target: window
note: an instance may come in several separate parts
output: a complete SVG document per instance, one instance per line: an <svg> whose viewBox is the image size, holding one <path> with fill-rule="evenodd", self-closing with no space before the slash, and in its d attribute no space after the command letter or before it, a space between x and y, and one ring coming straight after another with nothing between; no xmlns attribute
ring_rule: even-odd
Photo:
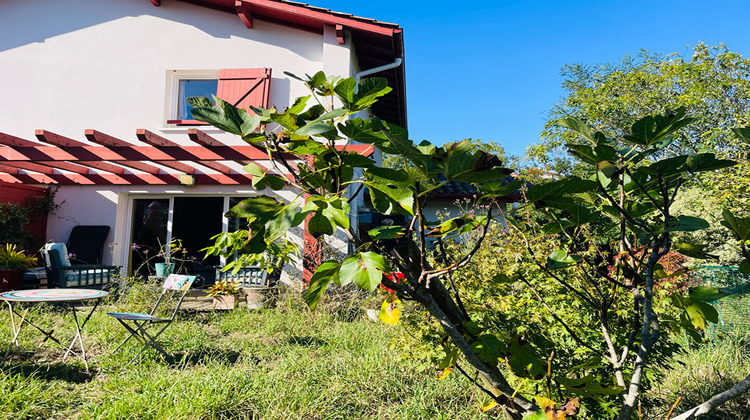
<svg viewBox="0 0 750 420"><path fill-rule="evenodd" d="M149 268L145 263L148 259L152 263L164 261L158 257L154 258L154 253L160 250L173 239L180 239L186 254L179 257L196 257L203 265L222 265L226 262L216 255L203 259L205 254L199 250L213 244L211 237L221 232L247 228L246 220L234 218L226 219L224 215L226 211L247 197L203 196L172 197L134 198L132 202L132 214L130 232L129 260L130 266L129 272L146 276L150 275Z"/></svg>
<svg viewBox="0 0 750 420"><path fill-rule="evenodd" d="M186 125L201 125L205 123L194 120L190 112L192 108L187 102L187 97L202 96L210 98L214 95L238 107L246 109L250 106L268 107L270 94L271 68L257 68L255 69L224 69L216 71L171 71L167 78L171 78L172 94L172 105L167 119L167 123L181 126Z"/></svg>
<svg viewBox="0 0 750 420"><path fill-rule="evenodd" d="M195 80L188 79L184 80L179 80L179 98L177 106L178 110L177 118L182 121L191 120L193 119L191 112L192 106L187 102L187 98L201 96L211 98L217 91L218 80Z"/></svg>

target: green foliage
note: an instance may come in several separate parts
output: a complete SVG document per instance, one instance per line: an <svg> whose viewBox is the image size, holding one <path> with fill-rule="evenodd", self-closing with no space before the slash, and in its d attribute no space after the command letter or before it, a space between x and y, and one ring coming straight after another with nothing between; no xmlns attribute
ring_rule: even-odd
<svg viewBox="0 0 750 420"><path fill-rule="evenodd" d="M686 351L676 357L675 368L664 368L657 387L651 393L644 395L643 408L643 418L651 418L660 419L665 418L672 405L679 401L676 412L679 412L705 402L707 396L715 395L729 388L744 378L750 369L750 348L746 334L722 336L700 347L690 346L688 337L679 337ZM744 394L718 407L701 418L712 420L750 418L750 395Z"/></svg>
<svg viewBox="0 0 750 420"><path fill-rule="evenodd" d="M233 281L223 280L217 282L213 285L212 285L207 294L212 297L221 296L236 296L240 294L240 290L238 282Z"/></svg>
<svg viewBox="0 0 750 420"><path fill-rule="evenodd" d="M55 203L56 188L52 188L47 192L47 196L43 198L32 196L27 197L23 203L0 203L0 244L15 244L23 248L29 249L33 249L39 246L44 242L44 238L37 237L26 229L26 225L32 221L47 217L47 215L60 207L63 203Z"/></svg>
<svg viewBox="0 0 750 420"><path fill-rule="evenodd" d="M0 420L35 419L254 419L309 419L330 420L347 418L438 419L503 419L501 413L483 414L476 408L485 398L484 394L459 375L438 382L418 372L414 362L407 365L395 364L389 346L398 331L360 317L346 320L339 319L330 305L312 314L297 297L282 297L276 309L247 311L240 308L224 313L209 311L181 311L176 321L160 338L166 349L178 359L177 364L168 364L151 352L138 355L141 346L129 345L115 353L114 348L128 335L121 325L104 313L129 308L139 311L149 308L154 302L144 302L144 296L156 296L153 286L134 281L120 298L104 302L87 323L83 338L91 368L88 372L79 360L70 358L54 364L66 352L48 342L40 349L41 333L27 326L21 330L19 350L6 338L12 336L11 322L7 310L0 312L0 350L9 357L0 359ZM40 326L54 327L65 314L62 308L32 306L28 317ZM69 319L57 328L58 337L74 337L75 324Z"/></svg>
<svg viewBox="0 0 750 420"><path fill-rule="evenodd" d="M596 130L605 133L602 138L622 139L631 134L632 115L655 115L684 106L694 120L690 130L682 131L671 143L665 152L670 154L730 151L737 145L730 129L750 123L750 60L728 49L724 44L712 48L700 42L694 48L693 57L682 57L677 54L663 56L643 51L636 57L625 57L621 62L589 66L581 64L565 66L562 71L564 79L563 86L569 93L568 97L556 104L549 114L549 119L542 134L543 143L530 149L533 157L553 165L556 171L568 171L572 162L562 154L567 143L578 142L565 125L555 124L561 118L575 117L586 122L591 134L584 136L590 143ZM651 123L644 120L642 128ZM614 144L623 144L617 139Z"/></svg>
<svg viewBox="0 0 750 420"><path fill-rule="evenodd" d="M683 296L671 281L685 272L667 265L676 236L706 229L710 224L701 217L671 212L678 192L698 174L728 168L736 164L709 151L682 154L687 127L699 121L682 108L649 114L628 124L628 129L611 137L574 115L559 119L569 148L583 162L585 177L568 177L521 190L526 200L516 219L509 216L500 198L522 184L504 187L502 179L511 173L495 155L479 150L468 140L443 147L410 141L406 130L377 119L351 118L389 90L381 80L354 81L317 74L300 78L312 92L309 98L300 98L288 111L254 109L257 121L222 103L211 107L208 100L196 100L196 117L239 135L267 152L276 168L285 168L294 180L288 186L307 202L283 202L266 194L243 201L228 214L248 219L248 233L221 237L224 247L255 255L269 252L288 231L308 218L309 232L317 237L343 232L354 242L355 250L341 259L325 261L315 272L302 298L311 307L318 306L328 286L352 284L370 293L382 284L395 292L381 306L381 319L394 324L401 316L400 301L414 301L432 318L426 322L403 316L424 331L425 341L441 349L440 378L462 364L475 368L473 374L459 370L475 380L516 420L565 407L566 415L631 419L636 402L655 379L646 363L665 363L679 348L664 335L684 331L698 339L708 323L717 321L716 310L701 299ZM410 218L407 228L373 230L375 242L363 242L348 220L351 198L345 191L367 187L375 209L385 214L399 213ZM477 189L479 207L438 224L428 223L423 210L431 195L449 181L471 182ZM382 168L342 147L353 141L364 143L385 154L397 154L404 164L396 168ZM483 275L461 276L489 242L496 258ZM257 187L274 187L267 177L275 175L250 167ZM725 222L744 242L743 219L725 216ZM489 234L502 216L511 230L498 239ZM474 240L449 254L450 240L465 234ZM704 244L692 243L674 249L693 255L703 253ZM398 271L404 275L399 283L385 274ZM305 151L307 164L296 161L293 155ZM435 240L435 254L431 256L427 240ZM276 124L275 132L264 134L268 124ZM585 406L563 403L583 399ZM334 96L344 107L334 108ZM305 108L311 97L318 104Z"/></svg>
<svg viewBox="0 0 750 420"><path fill-rule="evenodd" d="M682 190L681 194L677 196L672 208L672 213L676 215L683 215L704 218L710 226L705 229L678 235L678 241L674 245L675 249L682 254L693 259L687 264L691 266L706 264L710 264L714 261L723 266L737 266L742 260L741 251L736 241L727 241L733 234L721 224L723 220L722 207L719 203L719 199L713 194L698 187L690 187Z"/></svg>
<svg viewBox="0 0 750 420"><path fill-rule="evenodd" d="M19 250L15 244L6 244L5 247L0 247L0 269L25 269L33 267L37 260L37 258L26 254L24 250L20 249Z"/></svg>

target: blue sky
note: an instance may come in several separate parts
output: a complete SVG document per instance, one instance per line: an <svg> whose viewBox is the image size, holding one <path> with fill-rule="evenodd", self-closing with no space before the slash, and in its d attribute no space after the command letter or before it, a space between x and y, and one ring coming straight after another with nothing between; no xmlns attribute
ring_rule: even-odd
<svg viewBox="0 0 750 420"><path fill-rule="evenodd" d="M641 48L653 52L691 55L691 46L701 41L714 46L724 41L732 51L750 56L750 3L742 1L672 1L473 1L469 2L381 0L375 1L307 0L311 5L399 24L404 28L407 96L410 138L418 141L425 139L437 144L470 137L499 142L510 154L521 155L527 146L538 142L547 113L564 94L560 69L566 64L580 63L593 64L618 61L626 55L637 55Z"/></svg>

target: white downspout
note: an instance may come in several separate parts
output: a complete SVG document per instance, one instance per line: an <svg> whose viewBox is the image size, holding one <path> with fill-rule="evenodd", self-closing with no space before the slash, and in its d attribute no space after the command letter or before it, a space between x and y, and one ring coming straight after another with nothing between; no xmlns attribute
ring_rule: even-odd
<svg viewBox="0 0 750 420"><path fill-rule="evenodd" d="M356 83L355 86L355 92L358 92L358 87L361 77L363 77L383 71L399 67L402 63L402 58L398 57L394 62L359 72L354 75ZM356 226L355 230L357 234L359 234L358 223L358 206L356 205L352 207L349 216L351 226ZM353 253L353 243L349 241L348 247L349 253Z"/></svg>
<svg viewBox="0 0 750 420"><path fill-rule="evenodd" d="M398 67L402 64L402 58L396 58L394 62L377 67L359 72L354 75L356 81L358 86L361 76L362 77L377 73L382 71L387 70Z"/></svg>

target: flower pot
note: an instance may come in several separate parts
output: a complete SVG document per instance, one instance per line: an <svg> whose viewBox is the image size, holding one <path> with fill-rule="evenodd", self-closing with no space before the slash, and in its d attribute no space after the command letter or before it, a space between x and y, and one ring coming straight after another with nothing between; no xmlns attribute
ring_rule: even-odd
<svg viewBox="0 0 750 420"><path fill-rule="evenodd" d="M175 264L173 263L156 263L155 266L156 276L165 277L173 273L174 267L175 269Z"/></svg>
<svg viewBox="0 0 750 420"><path fill-rule="evenodd" d="M22 287L23 281L24 269L0 269L0 291L18 290Z"/></svg>
<svg viewBox="0 0 750 420"><path fill-rule="evenodd" d="M237 295L219 295L213 297L213 301L214 309L219 310L231 310L235 308L237 301Z"/></svg>
<svg viewBox="0 0 750 420"><path fill-rule="evenodd" d="M247 309L260 309L264 307L265 293L266 292L265 288L248 288L244 289L247 306Z"/></svg>

